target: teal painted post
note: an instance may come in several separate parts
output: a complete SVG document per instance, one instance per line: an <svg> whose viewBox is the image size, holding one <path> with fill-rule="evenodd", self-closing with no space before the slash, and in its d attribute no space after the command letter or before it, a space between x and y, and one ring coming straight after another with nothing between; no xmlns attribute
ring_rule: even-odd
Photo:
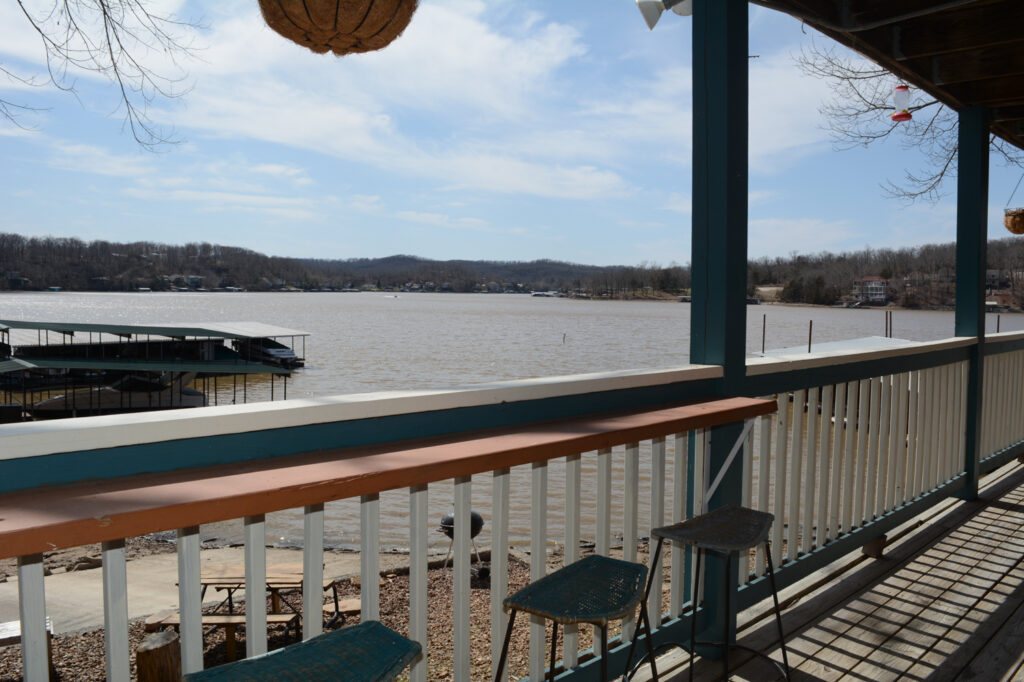
<svg viewBox="0 0 1024 682"><path fill-rule="evenodd" d="M720 391L726 395L742 395L745 375L747 255L748 85L748 12L746 0L695 0L693 18L693 144L691 362L722 365L724 376ZM720 640L727 623L730 642L735 638L736 599L732 598L726 614L725 591L738 589L736 561L731 575L727 575L725 558L710 556L706 562L705 583L706 610L700 627L707 632L703 639ZM742 424L714 428L710 450L708 480L712 480L741 432ZM733 465L707 508L741 502L742 465L740 460ZM716 657L723 653L719 647L703 653Z"/></svg>
<svg viewBox="0 0 1024 682"><path fill-rule="evenodd" d="M955 335L977 337L977 343L970 353L967 389L967 405L965 439L965 484L959 495L962 499L975 500L978 495L979 457L988 453L979 453L981 434L979 420L981 416L985 325L985 307L984 302L987 260L987 218L989 162L989 112L985 107L976 106L963 109L959 113L958 148L956 276Z"/></svg>

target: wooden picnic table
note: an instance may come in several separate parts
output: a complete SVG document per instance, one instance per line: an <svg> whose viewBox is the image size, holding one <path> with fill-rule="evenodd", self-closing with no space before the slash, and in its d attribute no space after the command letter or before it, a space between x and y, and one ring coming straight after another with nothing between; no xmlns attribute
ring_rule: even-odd
<svg viewBox="0 0 1024 682"><path fill-rule="evenodd" d="M267 568L266 584L271 596L271 613L282 613L282 602L292 613L298 613L298 609L280 594L284 590L301 590L303 582L302 564L297 563L276 565ZM233 596L234 592L245 587L245 577L244 568L237 565L215 565L203 567L200 581L203 597L208 588L212 587L218 591L227 591L227 596L222 604L227 603L229 614L233 612ZM323 582L323 590L333 589L333 614L328 624L333 624L345 614L340 610L337 579L327 577ZM328 611L332 605L326 603L323 610Z"/></svg>

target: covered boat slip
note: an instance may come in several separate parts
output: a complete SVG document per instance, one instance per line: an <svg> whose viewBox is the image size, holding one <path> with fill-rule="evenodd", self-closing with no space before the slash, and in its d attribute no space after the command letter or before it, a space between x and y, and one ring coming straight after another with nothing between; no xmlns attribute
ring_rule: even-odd
<svg viewBox="0 0 1024 682"><path fill-rule="evenodd" d="M0 402L5 406L0 421L16 421L27 417L52 418L208 405L206 394L217 394L216 378L263 374L287 376L303 363L306 332L259 323L244 322L149 325L0 320ZM276 338L302 341L303 352L300 356ZM187 387L198 375L198 390ZM232 402L240 391L233 390Z"/></svg>

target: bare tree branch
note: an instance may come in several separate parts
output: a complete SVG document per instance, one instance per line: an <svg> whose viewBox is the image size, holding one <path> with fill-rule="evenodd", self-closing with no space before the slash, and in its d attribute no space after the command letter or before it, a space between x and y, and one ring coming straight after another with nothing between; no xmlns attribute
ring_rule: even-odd
<svg viewBox="0 0 1024 682"><path fill-rule="evenodd" d="M116 85L125 125L140 145L151 150L176 141L173 136L154 123L148 114L148 108L156 99L174 99L186 93L185 76L178 59L193 54L193 48L178 36L191 25L149 11L142 0L51 0L48 5L22 0L15 0L30 28L38 35L46 66L46 80L21 75L8 66L0 64L0 71L9 78L24 84L38 87L48 85L76 95L76 76L93 73L105 76ZM23 128L20 115L39 109L0 98L0 116Z"/></svg>
<svg viewBox="0 0 1024 682"><path fill-rule="evenodd" d="M821 47L814 43L796 56L797 65L804 73L826 81L832 86L833 98L821 106L820 111L823 115L835 149L843 150L867 146L886 139L897 139L902 148L920 152L923 157L923 165L918 171L906 170L900 182L889 180L882 185L887 196L911 202L920 199L935 202L948 192L949 180L956 177L957 127L957 114L934 99L917 99L908 110L915 115L913 121L897 124L891 121L893 87L901 82L896 76L867 60L855 60L840 56L833 47ZM1005 164L1024 168L1024 154L1016 148L993 136L992 148Z"/></svg>

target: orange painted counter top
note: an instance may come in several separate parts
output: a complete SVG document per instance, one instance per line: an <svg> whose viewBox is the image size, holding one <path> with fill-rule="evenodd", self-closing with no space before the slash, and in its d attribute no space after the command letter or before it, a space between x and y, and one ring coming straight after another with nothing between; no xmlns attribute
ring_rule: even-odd
<svg viewBox="0 0 1024 682"><path fill-rule="evenodd" d="M378 446L345 448L236 463L30 489L0 495L0 559L254 515L481 473L752 418L776 410L774 401L748 398L727 398L662 408L551 421L421 440L406 440Z"/></svg>

